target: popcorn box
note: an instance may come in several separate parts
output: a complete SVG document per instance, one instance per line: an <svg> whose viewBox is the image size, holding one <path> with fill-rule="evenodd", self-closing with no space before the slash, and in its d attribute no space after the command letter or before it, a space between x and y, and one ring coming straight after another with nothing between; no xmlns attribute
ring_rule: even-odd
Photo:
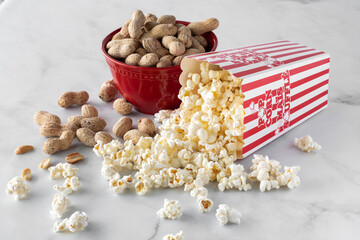
<svg viewBox="0 0 360 240"><path fill-rule="evenodd" d="M188 56L183 60L181 65L183 72L179 80L185 78L189 72L198 72L201 61L209 62L214 70L224 69L230 72L236 77L242 79L242 91L245 96L243 104L245 112L244 123L245 129L243 136L244 143L240 157L246 157L327 107L328 103L329 64L330 56L323 52L312 48L288 41L278 41L233 49Z"/></svg>

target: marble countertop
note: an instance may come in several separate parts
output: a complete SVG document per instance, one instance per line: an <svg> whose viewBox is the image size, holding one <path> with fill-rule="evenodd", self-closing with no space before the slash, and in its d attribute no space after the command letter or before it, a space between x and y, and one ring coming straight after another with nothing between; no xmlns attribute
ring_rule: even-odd
<svg viewBox="0 0 360 240"><path fill-rule="evenodd" d="M360 232L360 164L358 150L360 142L360 49L357 45L360 39L360 2L356 0L342 1L338 0L214 1L165 1L139 1L36 0L6 0L0 4L0 131L2 135L0 147L1 166L0 171L0 234L0 239L160 239L166 234L183 230L185 239L358 239ZM232 191L220 192L215 185L209 185L209 195L216 205L225 203L241 211L242 215L241 225L220 226L215 217L215 206L208 214L201 214L197 209L196 201L180 189L155 190L144 196L137 196L133 191L118 196L109 191L108 184L100 174L101 160L90 150L77 143L68 150L52 156L53 163L64 162L64 157L71 152L80 152L87 158L77 164L79 178L83 185L77 193L70 196L72 202L70 213L76 210L86 211L90 219L88 229L79 233L54 233L52 229L55 221L49 214L54 193L52 186L64 180L49 180L48 172L38 168L39 162L48 156L41 151L44 138L38 132L38 127L33 121L34 112L44 110L57 114L64 120L69 116L79 114L79 108L61 109L57 104L57 100L62 93L69 90L87 90L91 96L89 102L99 109L99 114L107 120L109 130L119 117L109 104L100 101L97 96L99 85L112 77L100 50L100 42L108 33L122 25L135 9L161 14L174 14L179 19L194 21L214 16L220 20L220 26L216 33L219 38L218 50L277 40L287 39L329 52L331 56L329 107L317 115L256 152L280 161L281 165L300 165L301 185L293 190L279 190L261 193L255 184L253 190L246 192ZM34 171L29 198L16 202L5 193L6 183L28 166ZM180 200L184 216L174 221L160 220L155 213L162 206L164 198ZM309 134L322 146L322 151L307 154L293 147L293 138ZM19 156L13 154L15 147L25 144L35 145L35 151ZM248 171L251 164L251 157L239 161ZM140 113L134 113L133 117L142 117Z"/></svg>

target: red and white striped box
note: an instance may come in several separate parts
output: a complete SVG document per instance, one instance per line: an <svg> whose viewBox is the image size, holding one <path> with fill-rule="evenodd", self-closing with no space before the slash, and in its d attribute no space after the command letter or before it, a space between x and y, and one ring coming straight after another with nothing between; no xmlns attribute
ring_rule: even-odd
<svg viewBox="0 0 360 240"><path fill-rule="evenodd" d="M243 79L242 86L242 91L245 96L243 105L245 110L245 116L244 121L245 127L245 131L243 136L244 142L242 153L243 157L248 156L257 150L306 120L327 107L328 99L329 66L330 56L323 52L312 48L288 41L277 41L268 43L255 45L228 50L220 51L188 56L188 58L208 62L212 64L217 65L222 69L230 71L234 76Z"/></svg>

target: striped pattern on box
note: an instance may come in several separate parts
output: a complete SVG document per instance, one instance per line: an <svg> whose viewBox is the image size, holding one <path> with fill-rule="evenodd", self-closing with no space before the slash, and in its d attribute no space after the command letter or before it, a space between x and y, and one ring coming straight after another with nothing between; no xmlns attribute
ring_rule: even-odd
<svg viewBox="0 0 360 240"><path fill-rule="evenodd" d="M322 110L327 107L328 99L329 65L330 59L329 55L321 51L302 45L288 41L273 42L228 50L207 53L189 56L188 57L218 65L223 69L229 71L235 76L243 79L242 86L242 90L245 96L244 104L245 116L244 122L245 126L245 131L243 136L244 142L244 146L242 152L244 158Z"/></svg>

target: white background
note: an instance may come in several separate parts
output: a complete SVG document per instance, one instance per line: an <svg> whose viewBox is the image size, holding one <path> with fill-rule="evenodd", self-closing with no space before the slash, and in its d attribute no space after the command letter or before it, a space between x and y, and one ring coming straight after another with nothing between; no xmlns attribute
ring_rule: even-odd
<svg viewBox="0 0 360 240"><path fill-rule="evenodd" d="M359 159L360 127L359 121L360 113L360 49L358 45L360 38L360 2L334 0L270 1L147 1L31 0L7 0L0 4L0 150L0 239L161 239L163 235L184 230L184 239L315 239L356 239L360 232L360 163ZM112 193L100 173L101 161L91 150L77 143L68 150L51 156L53 164L64 161L64 157L71 152L80 152L87 158L77 165L79 178L83 185L80 190L69 197L72 202L68 216L75 210L85 211L90 217L88 229L76 234L51 232L54 221L49 214L54 191L51 186L64 182L49 179L48 172L38 168L39 162L48 156L42 152L42 145L45 140L38 132L38 127L33 121L34 112L44 110L57 114L65 121L67 117L80 113L80 108L62 109L57 105L57 100L62 93L69 90L87 90L90 95L90 103L98 108L100 116L107 120L109 132L120 116L113 110L111 105L100 101L96 95L102 82L112 78L100 50L100 43L107 34L122 25L136 9L157 14L172 14L181 20L195 21L216 16L220 21L220 26L215 32L219 39L219 50L276 40L288 39L328 52L331 56L330 79L330 107L257 152L278 160L283 165L299 165L302 169L299 174L302 184L294 190L285 189L263 193L253 183L253 190L246 192L233 191L219 192L215 185L209 185L209 195L216 205L225 203L240 210L243 215L241 225L220 226L215 217L216 206L207 214L198 213L196 201L180 189L155 190L144 196L138 196L132 191L119 196ZM28 166L33 169L29 198L16 202L5 193L6 183ZM158 219L155 212L162 206L164 198L180 200L184 214L180 219L173 221ZM320 152L307 154L293 147L293 138L311 134L324 147ZM19 156L13 154L16 147L23 144L35 145L35 151ZM238 161L248 171L251 164L251 157ZM141 116L133 112L134 117Z"/></svg>

